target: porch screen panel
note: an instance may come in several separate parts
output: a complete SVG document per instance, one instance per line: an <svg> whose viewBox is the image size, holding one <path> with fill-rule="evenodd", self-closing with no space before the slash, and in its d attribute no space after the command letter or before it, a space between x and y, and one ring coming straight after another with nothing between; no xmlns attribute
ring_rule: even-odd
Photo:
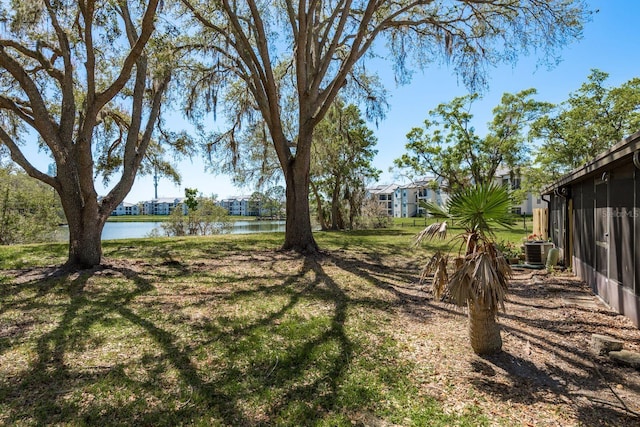
<svg viewBox="0 0 640 427"><path fill-rule="evenodd" d="M574 226L573 239L574 256L580 260L584 260L584 251L582 245L584 239L582 226L584 214L582 204L582 184L577 184L572 188L573 204L574 209L573 212L573 220Z"/></svg>
<svg viewBox="0 0 640 427"><path fill-rule="evenodd" d="M635 233L635 242L638 242L634 246L635 282L635 294L640 296L640 248L636 247L640 244L640 170L635 169L634 173L635 193L635 207L634 211Z"/></svg>
<svg viewBox="0 0 640 427"><path fill-rule="evenodd" d="M616 280L620 284L633 290L634 268L634 246L633 242L634 230L634 175L633 164L626 167L617 168L611 173L610 190L610 236L609 255L610 279Z"/></svg>
<svg viewBox="0 0 640 427"><path fill-rule="evenodd" d="M610 236L609 231L609 218L611 214L608 201L608 181L597 179L595 189L595 263L596 271L600 273L605 277L609 277L609 240Z"/></svg>
<svg viewBox="0 0 640 427"><path fill-rule="evenodd" d="M563 248L565 247L564 234L563 236L564 226L564 221L565 199L562 197L555 194L551 196L550 210L549 214L550 218L550 231L552 240L558 247Z"/></svg>
<svg viewBox="0 0 640 427"><path fill-rule="evenodd" d="M576 221L576 230L579 230L580 238L579 242L582 261L591 267L595 267L595 257L594 252L595 240L594 225L595 221L594 212L595 207L594 192L594 180L590 179L581 183L581 199L580 213L581 217L580 221Z"/></svg>

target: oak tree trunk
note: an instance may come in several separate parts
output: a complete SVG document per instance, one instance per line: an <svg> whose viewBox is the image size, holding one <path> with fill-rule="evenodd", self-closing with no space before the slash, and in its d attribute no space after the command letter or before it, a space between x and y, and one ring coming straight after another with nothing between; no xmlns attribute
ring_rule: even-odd
<svg viewBox="0 0 640 427"><path fill-rule="evenodd" d="M311 227L309 203L309 186L308 182L309 176L299 176L303 174L295 173L296 168L293 168L294 172L287 175L286 182L286 223L285 240L282 248L285 250L293 250L300 253L314 253L318 251L318 247L313 236Z"/></svg>
<svg viewBox="0 0 640 427"><path fill-rule="evenodd" d="M469 313L469 335L472 348L477 355L492 354L500 352L502 348L502 343L499 326L496 320L496 308L490 308L482 307L470 301L468 305Z"/></svg>
<svg viewBox="0 0 640 427"><path fill-rule="evenodd" d="M99 220L91 224L86 223L76 224L69 224L69 253L66 267L73 269L84 269L93 267L99 265L102 260L101 234L104 226Z"/></svg>
<svg viewBox="0 0 640 427"><path fill-rule="evenodd" d="M294 251L305 254L310 254L318 252L318 246L312 233L309 204L310 166L310 150L312 134L310 132L305 136L299 136L297 155L293 157L283 166L286 184L286 222L285 239L282 249Z"/></svg>
<svg viewBox="0 0 640 427"><path fill-rule="evenodd" d="M101 212L97 198L93 197L88 197L82 198L76 193L69 193L61 192L60 195L68 225L69 235L69 246L68 259L64 267L71 270L85 269L94 267L100 264L102 260L102 251L101 236L107 217L108 216Z"/></svg>

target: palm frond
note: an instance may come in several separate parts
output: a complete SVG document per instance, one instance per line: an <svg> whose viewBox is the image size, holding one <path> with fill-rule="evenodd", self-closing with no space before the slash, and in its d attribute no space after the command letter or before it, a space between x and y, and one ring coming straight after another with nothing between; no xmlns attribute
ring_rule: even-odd
<svg viewBox="0 0 640 427"><path fill-rule="evenodd" d="M447 268L449 261L449 256L440 252L436 252L429 260L421 272L420 283L424 283L432 273L432 291L435 299L439 299L444 293L449 282L449 278Z"/></svg>
<svg viewBox="0 0 640 427"><path fill-rule="evenodd" d="M474 301L484 307L497 309L499 306L504 312L505 308L504 304L508 287L508 282L511 275L511 270L503 257L496 257L494 252L484 250L491 246L488 245L480 251L473 254L475 267L472 275L473 279L472 293L474 296Z"/></svg>
<svg viewBox="0 0 640 427"><path fill-rule="evenodd" d="M464 188L454 193L449 200L447 207L452 219L463 225L467 230L477 232L483 235L493 236L492 227L498 225L510 228L512 223L511 207L513 206L513 201L507 189L501 185L493 183L488 184L482 184Z"/></svg>
<svg viewBox="0 0 640 427"><path fill-rule="evenodd" d="M422 241L426 239L431 240L436 237L443 239L446 238L447 232L447 222L445 221L440 223L436 222L426 227L419 233L414 237L414 246L417 246L422 243Z"/></svg>
<svg viewBox="0 0 640 427"><path fill-rule="evenodd" d="M462 263L458 265L457 264L455 272L451 276L447 289L447 295L454 304L460 307L466 306L467 302L474 298L472 291L474 264L466 259L464 258L459 258L455 261Z"/></svg>
<svg viewBox="0 0 640 427"><path fill-rule="evenodd" d="M477 251L455 259L454 271L450 276L443 293L444 297L450 299L455 305L463 307L470 303L489 308L506 310L504 304L506 298L509 279L512 273L510 266L506 261L492 245L488 244L477 247Z"/></svg>
<svg viewBox="0 0 640 427"><path fill-rule="evenodd" d="M419 206L425 210L429 214L435 217L448 218L450 214L447 206L442 206L432 202L424 200L419 201Z"/></svg>

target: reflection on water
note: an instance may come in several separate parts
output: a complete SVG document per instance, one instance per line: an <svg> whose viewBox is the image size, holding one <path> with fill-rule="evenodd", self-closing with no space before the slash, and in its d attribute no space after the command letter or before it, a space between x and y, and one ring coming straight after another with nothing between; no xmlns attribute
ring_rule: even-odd
<svg viewBox="0 0 640 427"><path fill-rule="evenodd" d="M137 238L149 237L156 230L160 236L165 235L161 227L162 222L107 222L104 227L102 234L102 240ZM233 234L243 234L265 232L285 232L285 220L263 221L258 221L252 220L250 221L235 221L228 233ZM61 227L60 240L64 241L68 240L68 227Z"/></svg>

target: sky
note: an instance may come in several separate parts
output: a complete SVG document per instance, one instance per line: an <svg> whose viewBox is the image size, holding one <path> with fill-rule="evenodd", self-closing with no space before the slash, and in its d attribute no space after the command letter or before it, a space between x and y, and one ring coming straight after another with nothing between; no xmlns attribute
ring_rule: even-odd
<svg viewBox="0 0 640 427"><path fill-rule="evenodd" d="M481 100L474 103L472 109L474 127L482 136L482 130L491 119L491 110L498 104L503 93L514 93L532 87L538 90L537 100L558 103L565 100L585 82L592 69L597 69L609 73L609 79L604 83L609 87L618 86L635 77L640 77L640 33L637 29L637 18L640 14L640 0L589 0L590 8L599 10L585 26L582 39L565 46L560 52L561 62L549 70L546 65L540 65L538 56L521 57L516 65L508 64L489 70L488 85ZM373 162L374 166L383 171L379 184L404 183L402 179L389 170L393 165L393 161L405 152L406 134L414 127L419 127L437 105L467 94L468 90L447 66L429 68L421 72L416 72L410 84L397 87L393 81L390 62L387 69L378 69L390 95L389 102L390 109L382 123L368 125L378 138L377 155ZM177 167L182 176L182 183L178 187L166 179L159 179L158 197L183 197L185 188L195 188L205 196L217 195L218 199L253 193L253 188L235 188L229 177L208 172L204 160L196 156L191 159L180 161ZM125 201L132 203L152 199L154 195L153 177L139 175ZM96 180L98 194L106 194L107 190ZM176 118L176 123L183 120ZM46 172L46 166L41 169Z"/></svg>

